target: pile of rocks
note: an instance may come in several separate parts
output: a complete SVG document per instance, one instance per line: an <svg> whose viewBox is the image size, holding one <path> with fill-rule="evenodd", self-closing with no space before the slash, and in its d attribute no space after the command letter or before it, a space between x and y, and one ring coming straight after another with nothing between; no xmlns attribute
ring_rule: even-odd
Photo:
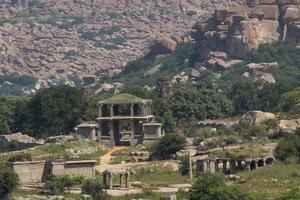
<svg viewBox="0 0 300 200"><path fill-rule="evenodd" d="M246 5L235 7L228 9L216 9L215 14L207 20L198 21L193 27L192 36L197 43L197 46L202 55L207 52L205 56L209 61L209 65L220 67L226 69L225 56L222 56L223 60L210 59L210 55L208 50L226 52L228 56L241 59L246 57L250 49L257 48L261 43L273 42L282 39L292 38L300 43L300 1L296 0L248 0Z"/></svg>
<svg viewBox="0 0 300 200"><path fill-rule="evenodd" d="M6 135L1 135L1 140L6 140L8 142L16 141L17 142L27 144L34 144L38 142L33 138L27 135L23 134L19 132L17 133Z"/></svg>
<svg viewBox="0 0 300 200"><path fill-rule="evenodd" d="M246 77L251 77L256 81L260 81L264 83L271 84L275 84L276 82L276 81L273 76L273 74L277 69L278 71L278 64L277 62L273 62L271 63L251 63L247 65L249 72L245 72L243 75Z"/></svg>

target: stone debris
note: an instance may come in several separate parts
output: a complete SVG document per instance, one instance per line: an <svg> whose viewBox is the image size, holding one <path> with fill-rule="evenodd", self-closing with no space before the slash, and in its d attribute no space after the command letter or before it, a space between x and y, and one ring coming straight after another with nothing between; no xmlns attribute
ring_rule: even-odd
<svg viewBox="0 0 300 200"><path fill-rule="evenodd" d="M4 140L8 142L16 141L17 142L27 144L33 144L38 142L34 139L34 138L27 135L23 134L19 132L19 133L10 134L6 135L0 135L0 140L4 141Z"/></svg>

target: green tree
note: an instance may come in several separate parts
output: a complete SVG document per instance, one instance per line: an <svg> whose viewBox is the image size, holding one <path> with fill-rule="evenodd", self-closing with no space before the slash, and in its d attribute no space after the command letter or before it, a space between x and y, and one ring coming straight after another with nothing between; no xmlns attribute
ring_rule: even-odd
<svg viewBox="0 0 300 200"><path fill-rule="evenodd" d="M85 101L82 90L63 85L59 86L41 90L36 95L31 98L29 102L28 107L31 117L30 123L31 125L27 131L29 134L38 137L45 137L63 134L69 133L80 121L85 108Z"/></svg>
<svg viewBox="0 0 300 200"><path fill-rule="evenodd" d="M174 154L185 147L186 143L186 138L178 134L167 134L159 140L159 142L153 145L152 150L152 156L164 159L166 159L170 158L171 155Z"/></svg>
<svg viewBox="0 0 300 200"><path fill-rule="evenodd" d="M299 87L294 90L283 94L280 100L279 106L281 111L286 113L290 115L299 115L300 113L300 87Z"/></svg>
<svg viewBox="0 0 300 200"><path fill-rule="evenodd" d="M183 84L178 87L171 100L172 109L173 115L177 120L186 119L188 120L193 119L201 120L208 119L213 119L224 118L230 116L232 112L232 105L230 100L224 94L208 88L194 85L187 84Z"/></svg>
<svg viewBox="0 0 300 200"><path fill-rule="evenodd" d="M0 197L2 197L7 194L11 192L17 185L18 181L18 177L9 166L5 163L0 163Z"/></svg>
<svg viewBox="0 0 300 200"><path fill-rule="evenodd" d="M244 113L248 111L255 110L260 108L260 104L258 96L258 85L251 80L249 79L241 79L239 80L233 84L231 91L231 95L230 95L234 105L234 107L236 114Z"/></svg>
<svg viewBox="0 0 300 200"><path fill-rule="evenodd" d="M286 161L292 158L295 158L299 163L300 153L300 130L299 130L294 134L290 134L285 138L280 141L275 150L275 157L280 160L282 161Z"/></svg>
<svg viewBox="0 0 300 200"><path fill-rule="evenodd" d="M252 200L251 196L245 192L233 186L227 186L225 183L224 176L220 174L202 173L201 173L192 188L189 192L189 200Z"/></svg>

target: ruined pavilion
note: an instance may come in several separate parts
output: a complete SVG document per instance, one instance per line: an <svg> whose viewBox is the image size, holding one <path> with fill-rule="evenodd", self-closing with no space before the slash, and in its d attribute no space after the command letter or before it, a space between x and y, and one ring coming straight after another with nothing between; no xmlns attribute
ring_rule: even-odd
<svg viewBox="0 0 300 200"><path fill-rule="evenodd" d="M159 139L161 136L161 124L157 123L154 123L154 117L152 114L152 101L150 100L140 98L127 93L123 93L114 96L105 100L99 102L99 117L96 119L98 123L98 139L101 143L113 146L124 146L141 144L153 141Z"/></svg>

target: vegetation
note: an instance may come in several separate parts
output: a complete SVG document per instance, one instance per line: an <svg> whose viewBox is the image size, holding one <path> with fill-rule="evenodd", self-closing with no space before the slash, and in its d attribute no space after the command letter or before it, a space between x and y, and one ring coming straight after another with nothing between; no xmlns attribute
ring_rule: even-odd
<svg viewBox="0 0 300 200"><path fill-rule="evenodd" d="M250 195L236 187L232 186L229 186L225 184L225 180L223 176L219 174L201 173L203 174L200 174L193 186L190 192L189 199L190 200L249 200L253 199Z"/></svg>
<svg viewBox="0 0 300 200"><path fill-rule="evenodd" d="M279 143L275 151L275 154L276 158L282 161L290 161L295 160L293 161L299 162L300 154L300 130L299 130L294 134L288 134L288 136L279 142Z"/></svg>
<svg viewBox="0 0 300 200"><path fill-rule="evenodd" d="M185 137L182 136L178 134L167 134L158 141L158 143L155 143L152 147L152 156L155 157L164 159L168 159L169 158L174 154L185 147L186 142Z"/></svg>
<svg viewBox="0 0 300 200"><path fill-rule="evenodd" d="M77 185L81 185L83 182L84 178L82 177L74 177L64 176L60 177L56 176L50 176L52 177L48 177L45 183L45 187L44 185L45 190L49 191L50 194L55 195L63 194L65 190L65 188L68 188Z"/></svg>
<svg viewBox="0 0 300 200"><path fill-rule="evenodd" d="M97 117L96 100L94 99L84 97L82 89L63 86L59 86L41 90L37 94L30 98L14 97L0 97L0 107L1 111L0 116L0 134L8 134L14 132L20 132L39 138L69 133L82 120L93 120Z"/></svg>
<svg viewBox="0 0 300 200"><path fill-rule="evenodd" d="M299 164L290 164L276 163L269 167L265 167L258 170L254 170L249 172L245 171L238 174L240 178L234 183L238 186L258 196L257 200L258 199L275 199L281 197L285 193L290 190L296 187L300 184L300 171Z"/></svg>
<svg viewBox="0 0 300 200"><path fill-rule="evenodd" d="M174 171L168 168L160 166L155 166L157 167L146 168L142 168L136 171L130 178L135 181L140 181L145 184L147 184L154 187L163 186L167 186L170 184L175 184L186 183L187 181L187 177L182 175L176 171ZM171 179L169 178L172 177Z"/></svg>
<svg viewBox="0 0 300 200"><path fill-rule="evenodd" d="M17 186L18 181L18 177L8 165L9 164L4 163L0 163L0 198L9 193Z"/></svg>
<svg viewBox="0 0 300 200"><path fill-rule="evenodd" d="M92 196L93 200L104 200L108 198L106 194L105 194L103 190L104 188L102 184L102 183L97 180L88 180L84 182L82 186L82 193L84 194L88 194Z"/></svg>

